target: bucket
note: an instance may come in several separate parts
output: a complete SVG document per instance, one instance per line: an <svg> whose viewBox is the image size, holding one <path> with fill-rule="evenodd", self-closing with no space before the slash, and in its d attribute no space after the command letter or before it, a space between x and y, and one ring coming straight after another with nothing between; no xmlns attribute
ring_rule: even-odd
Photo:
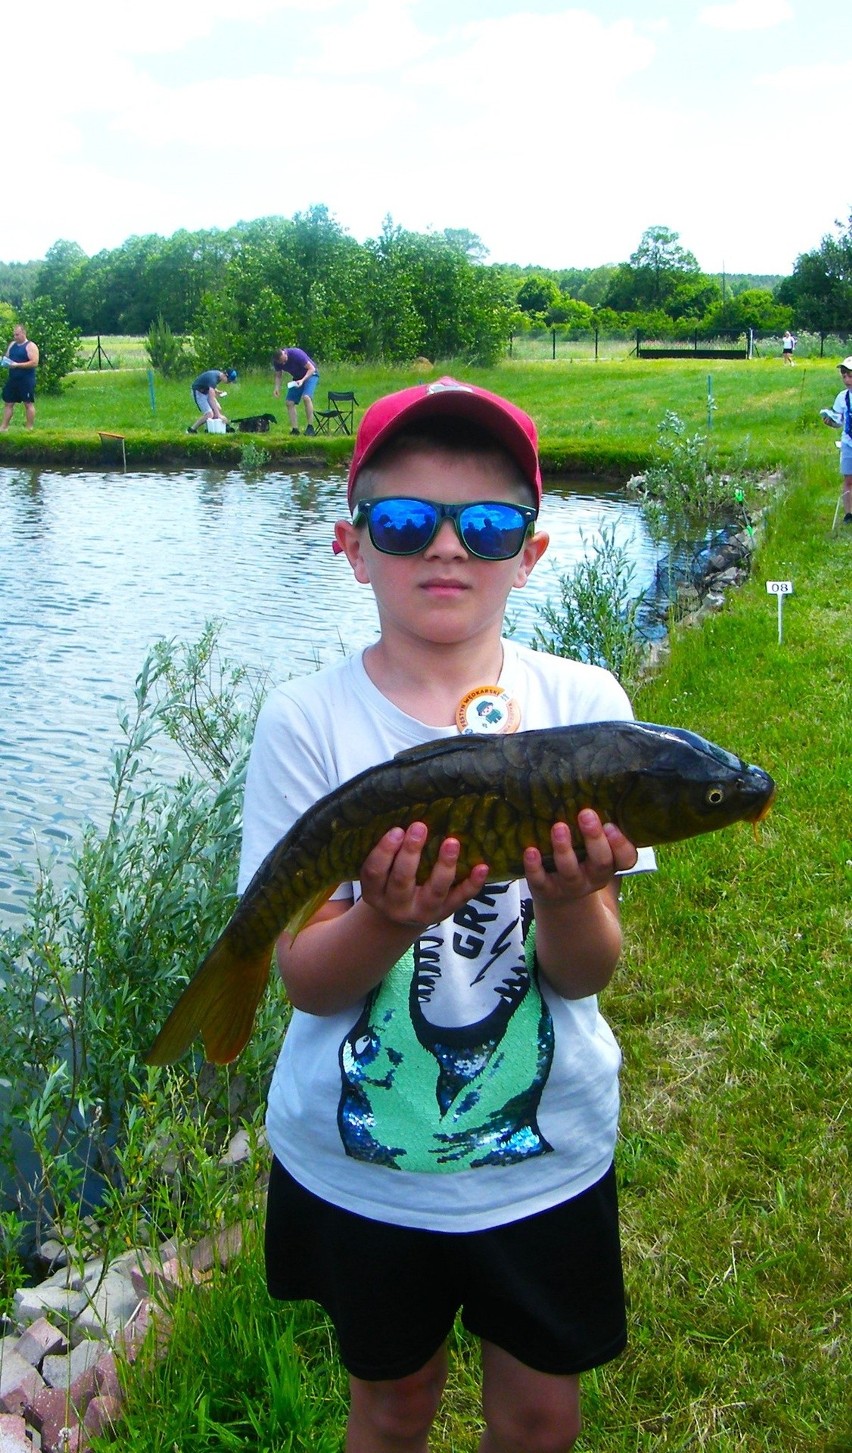
<svg viewBox="0 0 852 1453"><path fill-rule="evenodd" d="M207 432L215 434L226 434L226 425L224 420L218 419L208 419L206 426Z"/></svg>

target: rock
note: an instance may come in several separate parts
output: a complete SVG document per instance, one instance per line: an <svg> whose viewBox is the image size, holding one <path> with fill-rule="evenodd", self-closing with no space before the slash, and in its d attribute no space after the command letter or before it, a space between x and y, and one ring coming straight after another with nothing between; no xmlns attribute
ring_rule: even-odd
<svg viewBox="0 0 852 1453"><path fill-rule="evenodd" d="M42 1365L42 1374L46 1383L53 1388L69 1389L76 1394L75 1401L86 1396L86 1383L90 1384L88 1392L89 1397L95 1389L94 1368L107 1350L104 1342L86 1339L73 1348L69 1354L47 1356Z"/></svg>
<svg viewBox="0 0 852 1453"><path fill-rule="evenodd" d="M88 1302L84 1293L71 1287L55 1285L48 1281L36 1287L21 1289L15 1292L13 1301L17 1322L22 1328L46 1315L64 1323L72 1322Z"/></svg>
<svg viewBox="0 0 852 1453"><path fill-rule="evenodd" d="M25 1420L20 1415L0 1414L0 1453L33 1453L33 1444L27 1436L27 1430Z"/></svg>
<svg viewBox="0 0 852 1453"><path fill-rule="evenodd" d="M29 1401L44 1384L40 1372L25 1358L18 1353L8 1339L4 1339L0 1364L0 1407L5 1413L18 1414L25 1408Z"/></svg>
<svg viewBox="0 0 852 1453"><path fill-rule="evenodd" d="M122 1402L120 1397L105 1395L98 1395L90 1401L85 1413L83 1424L85 1431L92 1435L108 1435L116 1432L116 1426L120 1419L122 1410Z"/></svg>
<svg viewBox="0 0 852 1453"><path fill-rule="evenodd" d="M17 1341L15 1350L34 1366L38 1366L46 1355L54 1354L66 1351L68 1344L65 1335L48 1320L42 1317L30 1325Z"/></svg>
<svg viewBox="0 0 852 1453"><path fill-rule="evenodd" d="M126 1323L137 1305L139 1298L129 1278L112 1269L97 1278L85 1305L75 1319L71 1339L76 1342L89 1337L114 1337Z"/></svg>

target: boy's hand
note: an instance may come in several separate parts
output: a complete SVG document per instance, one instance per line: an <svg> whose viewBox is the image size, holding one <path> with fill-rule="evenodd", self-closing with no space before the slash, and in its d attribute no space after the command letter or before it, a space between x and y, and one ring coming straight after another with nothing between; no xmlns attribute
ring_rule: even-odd
<svg viewBox="0 0 852 1453"><path fill-rule="evenodd" d="M478 864L465 879L456 884L454 879L461 846L456 838L447 838L442 842L436 862L426 882L419 884L416 877L423 849L428 837L428 827L417 821L404 830L400 827L389 829L362 865L360 880L363 900L375 911L394 923L419 931L450 916L469 899L478 893L488 878L487 864Z"/></svg>
<svg viewBox="0 0 852 1453"><path fill-rule="evenodd" d="M534 901L555 903L576 900L599 891L611 882L616 872L632 869L638 860L637 849L613 823L602 823L596 812L584 808L578 815L578 826L584 841L586 857L580 860L574 850L568 825L563 822L556 823L550 832L554 869L549 871L544 868L540 851L533 846L525 850L524 861L525 873Z"/></svg>

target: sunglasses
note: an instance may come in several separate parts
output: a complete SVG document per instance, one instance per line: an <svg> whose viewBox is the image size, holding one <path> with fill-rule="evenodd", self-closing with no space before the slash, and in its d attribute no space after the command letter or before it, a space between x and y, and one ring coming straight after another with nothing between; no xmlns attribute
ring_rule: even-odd
<svg viewBox="0 0 852 1453"><path fill-rule="evenodd" d="M460 542L471 555L484 560L509 560L520 552L535 523L537 512L536 508L501 502L479 502L468 504L445 504L407 497L358 501L352 520L356 527L366 523L373 546L382 553L399 556L418 555L430 545L445 519L451 520Z"/></svg>

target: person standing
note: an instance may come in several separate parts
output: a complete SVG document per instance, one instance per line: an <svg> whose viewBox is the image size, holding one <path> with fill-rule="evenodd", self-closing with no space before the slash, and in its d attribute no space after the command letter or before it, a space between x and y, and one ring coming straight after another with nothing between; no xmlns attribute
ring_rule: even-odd
<svg viewBox="0 0 852 1453"><path fill-rule="evenodd" d="M2 391L2 397L4 402L3 415L0 431L6 431L9 427L16 403L23 403L27 429L34 428L35 408L35 388L36 372L39 362L39 348L28 339L24 325L19 323L14 326L13 337L0 363L9 373Z"/></svg>
<svg viewBox="0 0 852 1453"><path fill-rule="evenodd" d="M313 421L314 413L313 398L319 379L318 367L304 350L294 347L277 349L273 357L273 366L275 373L273 397L280 397L282 373L288 373L293 381L288 386L285 398L292 434L298 434L297 406L300 401L304 403L306 419L306 435L313 436L315 432Z"/></svg>
<svg viewBox="0 0 852 1453"><path fill-rule="evenodd" d="M796 345L796 339L789 329L784 334L782 340L782 355L785 364L794 365L794 360L793 355Z"/></svg>
<svg viewBox="0 0 852 1453"><path fill-rule="evenodd" d="M843 496L844 524L852 525L852 356L847 356L838 366L843 387L837 395L831 408L821 410L820 415L827 426L841 429L839 465L843 483Z"/></svg>
<svg viewBox="0 0 852 1453"><path fill-rule="evenodd" d="M192 398L202 417L193 425L188 426L187 433L194 434L206 426L209 419L219 419L227 423L219 402L222 383L235 381L237 377L237 370L207 370L197 377L191 385Z"/></svg>

